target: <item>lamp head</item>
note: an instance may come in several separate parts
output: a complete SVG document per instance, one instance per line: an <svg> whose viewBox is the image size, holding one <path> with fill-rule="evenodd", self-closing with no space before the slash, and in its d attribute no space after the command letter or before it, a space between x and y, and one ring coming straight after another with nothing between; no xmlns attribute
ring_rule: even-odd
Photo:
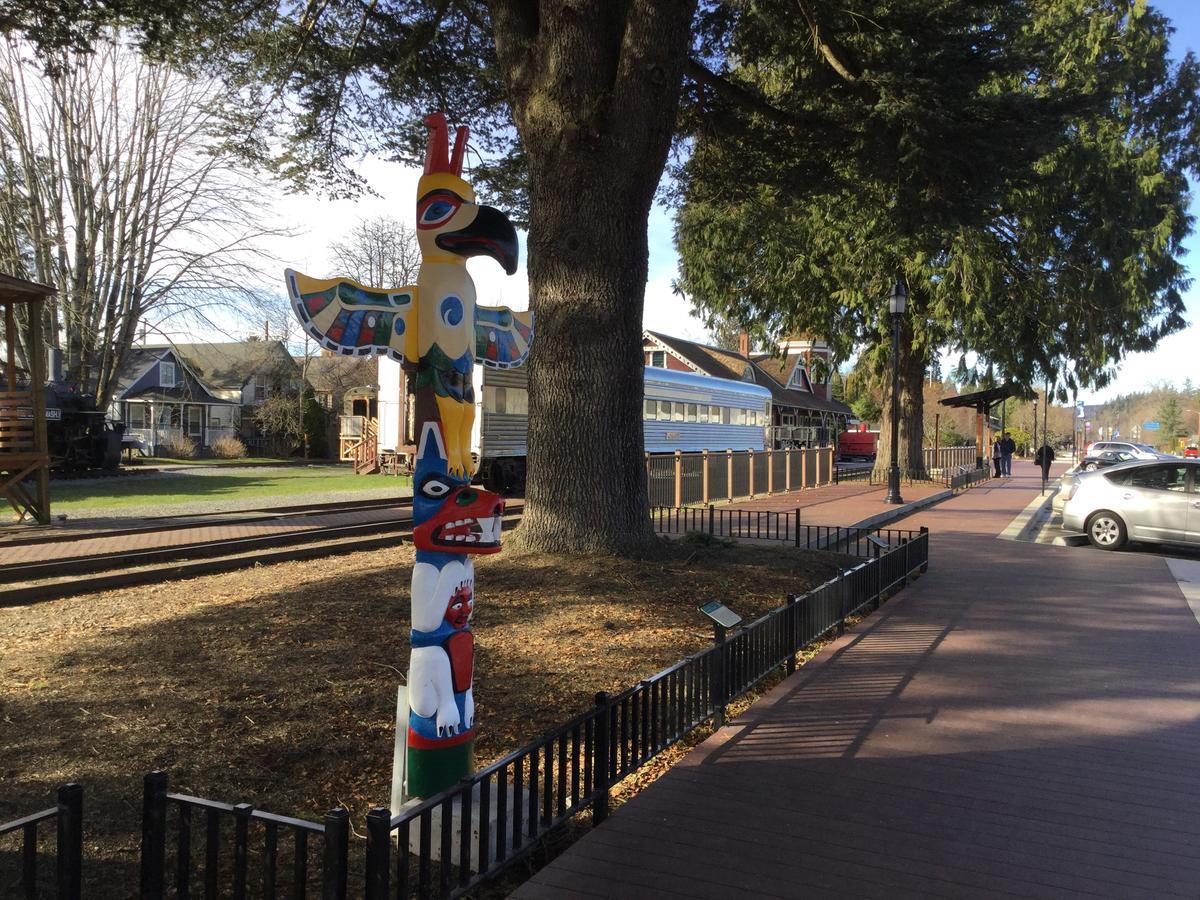
<svg viewBox="0 0 1200 900"><path fill-rule="evenodd" d="M889 302L889 310L892 315L903 315L906 310L907 293L905 285L902 281L896 281L892 287Z"/></svg>

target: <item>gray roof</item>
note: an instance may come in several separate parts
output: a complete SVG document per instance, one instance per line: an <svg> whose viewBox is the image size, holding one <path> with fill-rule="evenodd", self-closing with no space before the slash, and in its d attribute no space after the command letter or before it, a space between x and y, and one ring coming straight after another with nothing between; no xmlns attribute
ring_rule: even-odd
<svg viewBox="0 0 1200 900"><path fill-rule="evenodd" d="M746 366L750 366L755 374L755 383L767 388L771 391L773 402L779 406L790 407L812 411L832 413L836 415L853 416L852 410L844 404L834 400L827 400L808 392L785 387L761 362L732 351L714 347L651 331L645 331L651 337L710 375L735 380L742 380L742 374Z"/></svg>
<svg viewBox="0 0 1200 900"><path fill-rule="evenodd" d="M278 341L243 341L211 344L192 343L188 344L137 346L132 348L119 374L116 393L118 397L134 385L149 366L171 353L184 366L186 378L194 379L203 390L214 398L228 402L240 402L240 392L249 380L261 371L291 376L298 376L298 367L284 345ZM159 389L154 391L169 396L172 389Z"/></svg>

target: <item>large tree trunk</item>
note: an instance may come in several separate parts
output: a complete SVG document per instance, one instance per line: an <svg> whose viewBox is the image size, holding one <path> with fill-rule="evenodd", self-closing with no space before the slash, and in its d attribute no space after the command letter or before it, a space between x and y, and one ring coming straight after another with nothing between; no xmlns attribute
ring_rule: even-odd
<svg viewBox="0 0 1200 900"><path fill-rule="evenodd" d="M654 545L646 492L642 423L642 310L648 263L647 222L672 137L693 6L692 0L633 0L623 3L570 4L543 2L534 13L532 4L493 1L497 47L513 100L513 114L530 167L529 282L536 331L529 363L528 473L524 522L510 545L540 551L638 553Z"/></svg>
<svg viewBox="0 0 1200 900"><path fill-rule="evenodd" d="M922 348L914 348L912 331L907 322L901 326L900 341L898 463L902 478L922 479L926 477L923 452L924 380L928 365L928 355ZM886 480L891 458L891 411L892 389L891 366L890 361L883 379L883 409L881 419L881 431L874 474L876 478Z"/></svg>

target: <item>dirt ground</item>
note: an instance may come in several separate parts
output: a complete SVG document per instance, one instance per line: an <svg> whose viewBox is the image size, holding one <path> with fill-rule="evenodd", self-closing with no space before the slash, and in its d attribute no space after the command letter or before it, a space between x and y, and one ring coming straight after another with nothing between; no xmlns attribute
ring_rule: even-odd
<svg viewBox="0 0 1200 900"><path fill-rule="evenodd" d="M344 805L359 829L369 808L388 804L396 691L407 663L410 545L392 550L368 552L0 609L0 822L51 805L55 786L74 779L85 787L85 843L92 897L131 897L136 888L142 774L157 768L170 772L172 790L230 802L246 801L268 811L319 820L325 811ZM495 759L587 707L596 690L619 690L706 645L712 634L696 607L712 598L726 601L748 620L834 575L840 561L834 556L765 546L701 547L675 543L660 561L501 555L477 560L476 681L479 763ZM11 839L0 839L0 897L13 887L17 858Z"/></svg>

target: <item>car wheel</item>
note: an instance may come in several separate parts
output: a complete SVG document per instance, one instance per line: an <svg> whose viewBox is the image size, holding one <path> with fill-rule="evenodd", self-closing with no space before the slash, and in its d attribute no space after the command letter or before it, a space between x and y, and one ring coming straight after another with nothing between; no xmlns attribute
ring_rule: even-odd
<svg viewBox="0 0 1200 900"><path fill-rule="evenodd" d="M1115 550L1119 548L1125 543L1127 535L1125 524L1119 516L1105 509L1092 514L1086 522L1086 531L1088 539L1093 546L1105 550Z"/></svg>
<svg viewBox="0 0 1200 900"><path fill-rule="evenodd" d="M1098 468L1098 464L1094 463L1089 463L1084 467L1085 471L1096 471Z"/></svg>

